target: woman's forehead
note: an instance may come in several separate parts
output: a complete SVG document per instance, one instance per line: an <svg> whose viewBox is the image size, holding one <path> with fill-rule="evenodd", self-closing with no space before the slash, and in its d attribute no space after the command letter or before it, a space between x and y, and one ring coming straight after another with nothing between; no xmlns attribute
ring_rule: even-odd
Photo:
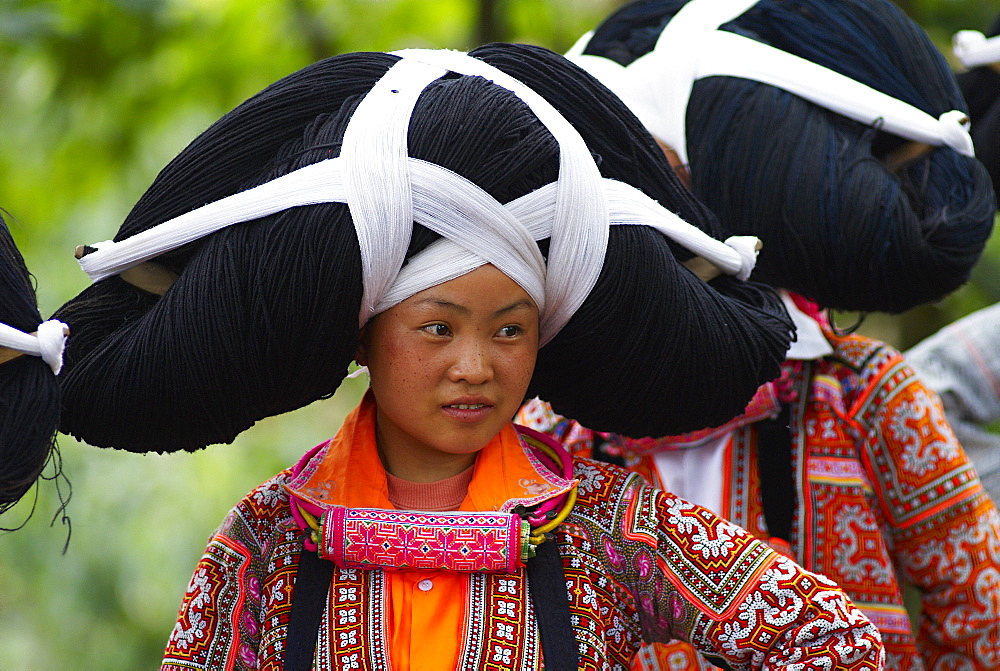
<svg viewBox="0 0 1000 671"><path fill-rule="evenodd" d="M530 310L537 313L537 307L524 288L491 264L485 264L470 272L419 292L399 304L414 307L439 307L462 313L468 313L486 311L490 313L508 313L520 310Z"/></svg>

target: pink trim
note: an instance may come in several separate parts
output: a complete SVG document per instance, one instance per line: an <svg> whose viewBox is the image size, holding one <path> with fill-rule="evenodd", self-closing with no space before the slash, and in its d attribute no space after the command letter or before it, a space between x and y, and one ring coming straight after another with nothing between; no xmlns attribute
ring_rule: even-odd
<svg viewBox="0 0 1000 671"><path fill-rule="evenodd" d="M297 527L305 533L304 546L308 551L317 552L317 546L311 537L311 527L300 513L300 507L308 513L321 520L324 514L324 509L318 505L298 494L293 488L304 484L315 471L320 460L313 462L313 458L324 448L329 446L330 441L326 441L308 451L292 468L290 479L285 488L290 497L290 510Z"/></svg>
<svg viewBox="0 0 1000 671"><path fill-rule="evenodd" d="M521 441L527 457L537 472L549 482L563 490L553 497L551 492L535 497L528 502L524 500L518 501L521 505L529 506L534 505L536 500L542 502L538 509L525 519L533 526L540 526L549 521L547 513L558 510L563 506L569 490L574 486L572 457L561 444L549 436L532 429L515 424L515 429L519 434L543 443L551 448L559 456L562 476L557 475L550 457L540 450L537 450L524 440ZM548 478L539 468L547 469L554 477Z"/></svg>
<svg viewBox="0 0 1000 671"><path fill-rule="evenodd" d="M511 515L508 521L508 527L507 532L512 541L509 545L510 549L508 552L506 573L515 573L521 565L521 536L520 532L521 526L521 519L515 515Z"/></svg>
<svg viewBox="0 0 1000 671"><path fill-rule="evenodd" d="M334 506L329 509L323 519L323 536L322 540L323 548L322 557L333 561L336 565L346 568L345 555L345 535L344 531L347 508L340 506Z"/></svg>
<svg viewBox="0 0 1000 671"><path fill-rule="evenodd" d="M546 453L536 449L525 440L521 440L522 447L525 447L528 454L533 457L532 464L536 469L540 465L554 475L558 474L560 470L560 463L551 459ZM549 445L554 441L545 434L541 434L537 431L527 427L515 424L515 429L519 435L519 437L523 436L540 441L542 437L549 438L544 444Z"/></svg>
<svg viewBox="0 0 1000 671"><path fill-rule="evenodd" d="M330 445L331 441L329 440L307 451L293 467L288 485L290 487L298 487L304 484L315 472L322 460L317 460L314 464L312 460L319 452Z"/></svg>
<svg viewBox="0 0 1000 671"><path fill-rule="evenodd" d="M550 436L530 428L518 425L514 425L515 429L519 434L527 436L545 444L559 456L562 473L562 478L566 480L573 480L573 466L572 457L563 445ZM551 464L550 458L542 452L538 452L539 456L543 457L547 463Z"/></svg>
<svg viewBox="0 0 1000 671"><path fill-rule="evenodd" d="M826 331L830 330L830 325L824 309L817 303L809 299L794 292L788 291L788 294L795 304L798 309L817 322Z"/></svg>

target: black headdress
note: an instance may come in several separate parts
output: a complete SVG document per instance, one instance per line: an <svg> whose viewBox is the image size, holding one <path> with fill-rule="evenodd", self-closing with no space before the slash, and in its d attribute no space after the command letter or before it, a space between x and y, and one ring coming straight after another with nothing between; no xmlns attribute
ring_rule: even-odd
<svg viewBox="0 0 1000 671"><path fill-rule="evenodd" d="M60 393L57 380L65 338L64 324L53 321L42 322L37 305L30 275L5 223L0 216L0 514L14 505L30 488L41 474L52 455L56 454L55 435L59 420Z"/></svg>
<svg viewBox="0 0 1000 671"><path fill-rule="evenodd" d="M849 310L897 312L941 297L966 281L988 238L993 222L994 198L986 171L972 156L961 94L945 61L921 29L886 0L638 0L619 10L576 46L569 55L616 90L656 136L688 160L695 193L735 232L760 236L765 242L755 278L805 295L825 306ZM927 149L914 151L914 141Z"/></svg>
<svg viewBox="0 0 1000 671"><path fill-rule="evenodd" d="M691 222L715 238L726 237L715 218L672 177L657 146L615 97L564 58L537 47L492 44L468 55L451 52L358 53L324 60L276 82L216 122L166 166L126 219L113 242L84 248L81 264L98 281L56 312L73 330L66 357L62 430L93 444L142 451L192 450L229 440L257 421L334 393L356 351L359 322L415 292L490 261L521 284L541 307L543 340L532 388L561 411L599 428L637 435L661 435L723 421L740 411L759 384L775 376L789 340L790 325L775 295L725 273L707 285L678 262L697 254L744 278L753 264L744 240L730 240L727 246L682 222ZM185 231L195 219L201 232Z"/></svg>

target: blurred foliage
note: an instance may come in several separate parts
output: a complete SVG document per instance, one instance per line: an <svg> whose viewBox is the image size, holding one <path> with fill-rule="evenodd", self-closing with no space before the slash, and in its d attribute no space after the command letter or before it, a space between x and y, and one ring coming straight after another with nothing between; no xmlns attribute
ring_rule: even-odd
<svg viewBox="0 0 1000 671"><path fill-rule="evenodd" d="M413 46L468 48L490 40L531 42L562 51L621 2L614 0L77 0L71 1L0 0L0 203L31 269L38 275L41 312L45 317L88 284L71 257L75 245L109 238L160 168L214 119L271 82L321 57L354 50L389 50ZM52 481L39 487L35 515L21 531L0 536L0 668L123 669L156 666L192 569L209 534L235 502L257 483L293 463L306 449L330 436L364 389L362 380L347 381L335 397L291 414L262 421L233 444L190 454L142 456L92 448L64 437L60 440L65 471L73 484L71 542L62 555L68 527L48 525L60 503ZM1000 251L994 247L971 285L939 304L896 319L868 320L866 327L902 345L973 309L1000 299L997 275ZM902 5L944 46L956 28L987 28L996 10L992 0L908 0ZM12 526L30 514L30 499L3 517L2 526Z"/></svg>
<svg viewBox="0 0 1000 671"><path fill-rule="evenodd" d="M959 30L968 29L979 30L985 32L993 22L1000 8L994 0L895 0L897 5L925 29L932 38L942 45L950 44L951 36Z"/></svg>

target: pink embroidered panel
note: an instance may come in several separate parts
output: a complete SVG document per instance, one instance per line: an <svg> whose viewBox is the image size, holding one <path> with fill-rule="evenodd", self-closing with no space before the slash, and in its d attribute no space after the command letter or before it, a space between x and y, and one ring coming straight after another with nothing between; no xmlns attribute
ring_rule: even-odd
<svg viewBox="0 0 1000 671"><path fill-rule="evenodd" d="M385 570L420 569L472 572L516 572L522 564L520 559L522 545L526 540L520 517L511 513L425 512L373 509L349 509L338 506L327 511L324 519L321 555L342 568L381 568Z"/></svg>

